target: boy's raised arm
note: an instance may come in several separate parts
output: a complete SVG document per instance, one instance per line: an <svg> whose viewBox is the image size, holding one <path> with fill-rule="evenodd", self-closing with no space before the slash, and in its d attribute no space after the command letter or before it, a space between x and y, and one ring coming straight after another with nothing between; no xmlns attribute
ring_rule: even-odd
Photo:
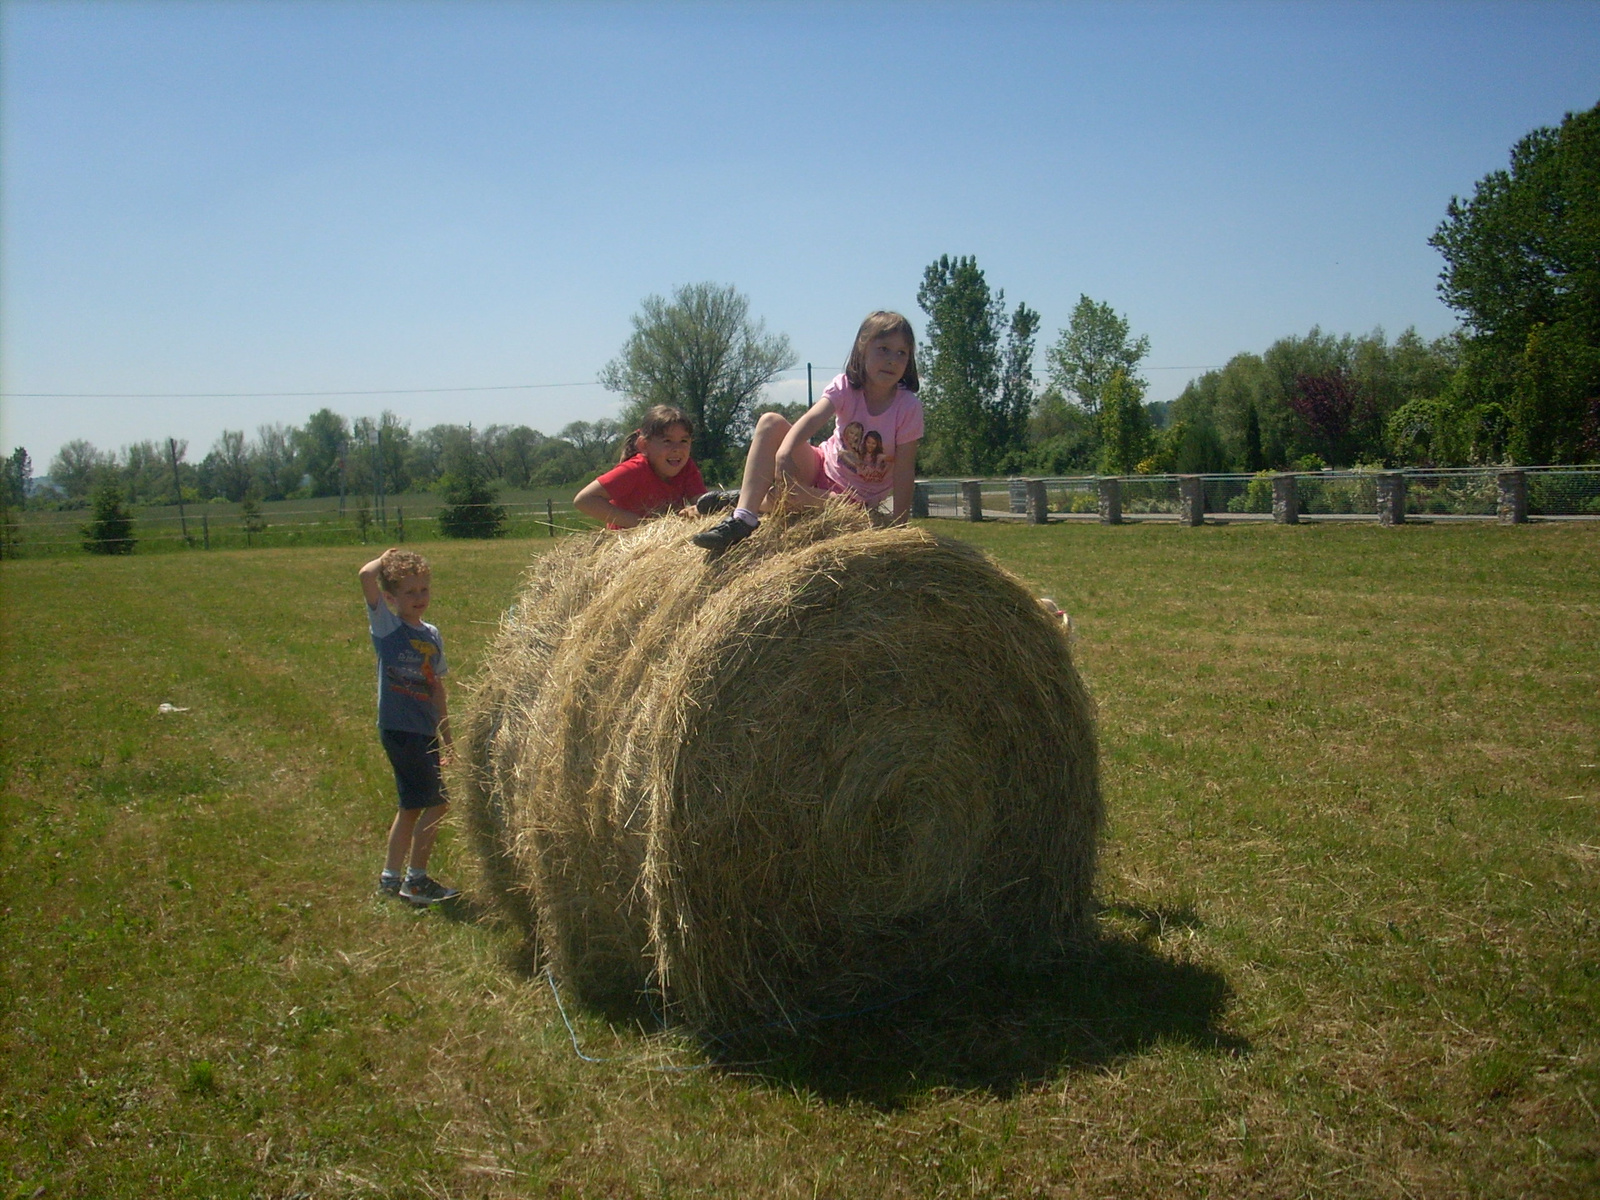
<svg viewBox="0 0 1600 1200"><path fill-rule="evenodd" d="M381 561L381 556L364 565L359 572L359 578L366 601L369 606L376 606L382 603L382 592L379 580L379 573Z"/></svg>

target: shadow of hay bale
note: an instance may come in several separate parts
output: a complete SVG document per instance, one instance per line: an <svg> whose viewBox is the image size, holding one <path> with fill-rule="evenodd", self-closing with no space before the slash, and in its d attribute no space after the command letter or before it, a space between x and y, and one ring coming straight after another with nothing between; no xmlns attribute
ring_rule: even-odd
<svg viewBox="0 0 1600 1200"><path fill-rule="evenodd" d="M876 530L857 507L841 504L767 523L715 563L689 544L683 522L658 521L626 534L574 539L534 564L465 709L456 782L488 890L580 1000L607 1008L651 997L671 1020L712 1035L762 1020L796 1022L873 1003L972 964L1052 961L1069 952L1086 925L1101 818L1092 710L1061 629L1018 581L973 548L912 528Z"/></svg>
<svg viewBox="0 0 1600 1200"><path fill-rule="evenodd" d="M707 1044L713 1060L782 1088L802 1088L829 1102L897 1107L935 1090L986 1091L1000 1099L1060 1078L1064 1071L1102 1069L1160 1046L1183 1045L1205 1052L1238 1056L1250 1052L1249 1042L1224 1032L1219 1025L1233 992L1223 976L1210 968L1169 958L1134 938L1108 935L1043 970L993 968L944 978L900 1004L787 1032L775 1028L749 1029Z"/></svg>

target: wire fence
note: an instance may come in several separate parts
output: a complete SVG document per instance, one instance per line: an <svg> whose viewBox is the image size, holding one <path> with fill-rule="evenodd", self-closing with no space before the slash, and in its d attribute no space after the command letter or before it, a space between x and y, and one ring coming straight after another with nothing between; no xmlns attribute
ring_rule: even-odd
<svg viewBox="0 0 1600 1200"><path fill-rule="evenodd" d="M1457 468L1203 474L1189 477L1174 475L1045 477L1034 482L1043 485L1048 520L1101 520L1107 483L1114 481L1122 520L1178 520L1185 511L1183 480L1198 480L1204 513L1211 520L1274 520L1274 480L1292 479L1300 520L1376 520L1379 516L1380 480L1397 479L1402 482L1406 519L1499 520L1502 514L1501 475L1520 474L1526 490L1526 516L1530 519L1600 519L1600 465L1569 467L1562 466ZM1028 480L1018 478L973 480L919 479L919 506L925 500L928 517L972 519L968 494L981 496L981 516L986 519L1029 517Z"/></svg>
<svg viewBox="0 0 1600 1200"><path fill-rule="evenodd" d="M260 506L254 514L237 505L204 504L179 514L174 506L132 511L131 539L137 553L306 546L335 546L439 541L446 537L439 527L438 508L389 504L376 508L350 506L321 508ZM29 558L88 553L90 510L10 512L0 524L0 555L9 558ZM505 515L501 536L516 538L549 537L593 530L596 526L567 503L548 501L541 503L502 503Z"/></svg>
<svg viewBox="0 0 1600 1200"><path fill-rule="evenodd" d="M1115 483L1122 521L1181 520L1187 513L1183 481L1198 481L1204 519L1211 521L1273 521L1275 480L1292 479L1299 520L1380 520L1381 480L1402 480L1405 520L1504 520L1503 468L1455 468L1394 471L1365 470L1245 474L1050 477L1041 479L918 480L918 515L973 520L970 496L979 496L979 519L1031 519L1029 486L1042 487L1047 521L1104 520L1107 484ZM302 501L260 505L253 513L236 504L134 508L131 537L138 553L304 546L334 546L443 540L437 497L415 497L406 503L319 508ZM1515 468L1523 483L1527 520L1600 520L1600 466ZM92 513L86 509L10 511L0 514L0 558L86 554ZM501 535L514 538L555 537L596 528L566 500L500 503L506 514Z"/></svg>

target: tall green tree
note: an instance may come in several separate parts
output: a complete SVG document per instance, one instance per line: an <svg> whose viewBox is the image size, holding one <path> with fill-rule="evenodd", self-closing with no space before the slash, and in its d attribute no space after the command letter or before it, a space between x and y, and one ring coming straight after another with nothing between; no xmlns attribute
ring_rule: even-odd
<svg viewBox="0 0 1600 1200"><path fill-rule="evenodd" d="M753 424L752 409L762 390L782 371L794 365L795 357L786 335L766 333L764 321L751 318L749 300L733 287L706 283L688 284L676 289L670 301L657 295L647 296L632 319L633 331L618 356L603 367L598 376L601 385L630 399L623 420L628 427L649 407L662 403L679 409L692 419L695 429L695 459L711 477L734 478Z"/></svg>
<svg viewBox="0 0 1600 1200"><path fill-rule="evenodd" d="M944 256L927 267L916 299L928 318L918 364L929 437L921 457L931 470L979 474L1019 468L1024 460L1034 399L1033 356L1040 315L1021 302L1008 319L1003 290L992 292L974 256Z"/></svg>
<svg viewBox="0 0 1600 1200"><path fill-rule="evenodd" d="M1516 461L1568 461L1600 455L1600 357L1600 107L1567 115L1559 127L1534 129L1512 147L1509 170L1496 170L1479 181L1470 199L1451 198L1445 219L1429 241L1446 259L1439 286L1443 299L1461 314L1471 344L1463 357L1458 397L1463 407L1492 405L1503 410L1511 426L1506 450Z"/></svg>
<svg viewBox="0 0 1600 1200"><path fill-rule="evenodd" d="M1151 448L1151 435L1143 401L1145 385L1120 368L1113 371L1102 387L1096 408L1101 437L1098 465L1101 474L1122 475L1134 472Z"/></svg>
<svg viewBox="0 0 1600 1200"><path fill-rule="evenodd" d="M1109 304L1095 301L1081 294L1066 326L1047 352L1047 367L1051 383L1067 396L1073 397L1092 414L1097 411L1106 387L1113 374L1120 369L1130 381L1138 381L1137 368L1149 351L1149 336L1131 337L1129 321L1114 311Z"/></svg>
<svg viewBox="0 0 1600 1200"><path fill-rule="evenodd" d="M1004 418L1003 441L1009 461L1004 464L1007 470L1020 470L1027 445L1029 424L1036 401L1036 392L1033 366L1035 355L1035 340L1041 321L1040 314L1020 301L1010 317L1002 364L1000 407Z"/></svg>
<svg viewBox="0 0 1600 1200"><path fill-rule="evenodd" d="M350 440L350 432L346 419L326 407L310 415L305 426L294 431L292 438L301 472L311 477L311 493L316 496L338 495L340 488L340 467Z"/></svg>
<svg viewBox="0 0 1600 1200"><path fill-rule="evenodd" d="M0 466L0 506L11 508L21 508L26 505L28 490L32 477L32 462L25 448L15 447L11 455Z"/></svg>
<svg viewBox="0 0 1600 1200"><path fill-rule="evenodd" d="M1000 380L1000 332L1003 320L1003 296L993 295L974 256L942 257L927 267L916 299L928 318L924 334L924 354L919 366L928 439L926 459L932 470L980 474L987 472L991 455L992 405L998 393Z"/></svg>

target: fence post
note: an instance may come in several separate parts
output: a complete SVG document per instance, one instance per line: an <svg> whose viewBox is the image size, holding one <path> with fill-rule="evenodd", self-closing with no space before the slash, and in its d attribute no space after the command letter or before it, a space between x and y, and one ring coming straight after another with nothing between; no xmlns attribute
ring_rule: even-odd
<svg viewBox="0 0 1600 1200"><path fill-rule="evenodd" d="M1199 475L1180 475L1179 480L1180 502L1180 523L1187 526L1199 526L1203 524L1205 508L1203 481Z"/></svg>
<svg viewBox="0 0 1600 1200"><path fill-rule="evenodd" d="M915 518L929 518L929 490L926 484L919 482L914 484L911 515Z"/></svg>
<svg viewBox="0 0 1600 1200"><path fill-rule="evenodd" d="M983 521L982 502L982 479L970 479L962 481L961 486L962 505L965 519L974 522L979 522Z"/></svg>
<svg viewBox="0 0 1600 1200"><path fill-rule="evenodd" d="M1299 508L1296 482L1294 474L1283 473L1273 476L1273 518L1275 523L1286 524L1299 524Z"/></svg>
<svg viewBox="0 0 1600 1200"><path fill-rule="evenodd" d="M547 536L551 538L555 536L553 520L553 512L552 501L547 497L546 503L547 523Z"/></svg>
<svg viewBox="0 0 1600 1200"><path fill-rule="evenodd" d="M1013 514L1024 514L1028 512L1028 481L1024 479L1014 478L1008 480L1008 491L1009 511Z"/></svg>
<svg viewBox="0 0 1600 1200"><path fill-rule="evenodd" d="M1030 479L1025 481L1026 499L1025 511L1028 513L1030 522L1036 524L1046 524L1048 520L1048 496L1044 479Z"/></svg>
<svg viewBox="0 0 1600 1200"><path fill-rule="evenodd" d="M1119 477L1102 477L1097 480L1098 486L1098 505L1100 522L1114 525L1123 523L1120 481Z"/></svg>
<svg viewBox="0 0 1600 1200"><path fill-rule="evenodd" d="M1376 477L1377 513L1380 524L1386 526L1404 524L1406 519L1405 507L1406 491L1405 476L1399 472L1383 472Z"/></svg>
<svg viewBox="0 0 1600 1200"><path fill-rule="evenodd" d="M208 514L202 511L203 546L205 550L209 550L209 537Z"/></svg>
<svg viewBox="0 0 1600 1200"><path fill-rule="evenodd" d="M1526 473L1520 470L1498 472L1497 479L1498 502L1497 509L1499 522L1513 524L1526 523L1528 519L1527 490Z"/></svg>
<svg viewBox="0 0 1600 1200"><path fill-rule="evenodd" d="M406 539L402 506L397 505L397 519L398 543L404 543Z"/></svg>

